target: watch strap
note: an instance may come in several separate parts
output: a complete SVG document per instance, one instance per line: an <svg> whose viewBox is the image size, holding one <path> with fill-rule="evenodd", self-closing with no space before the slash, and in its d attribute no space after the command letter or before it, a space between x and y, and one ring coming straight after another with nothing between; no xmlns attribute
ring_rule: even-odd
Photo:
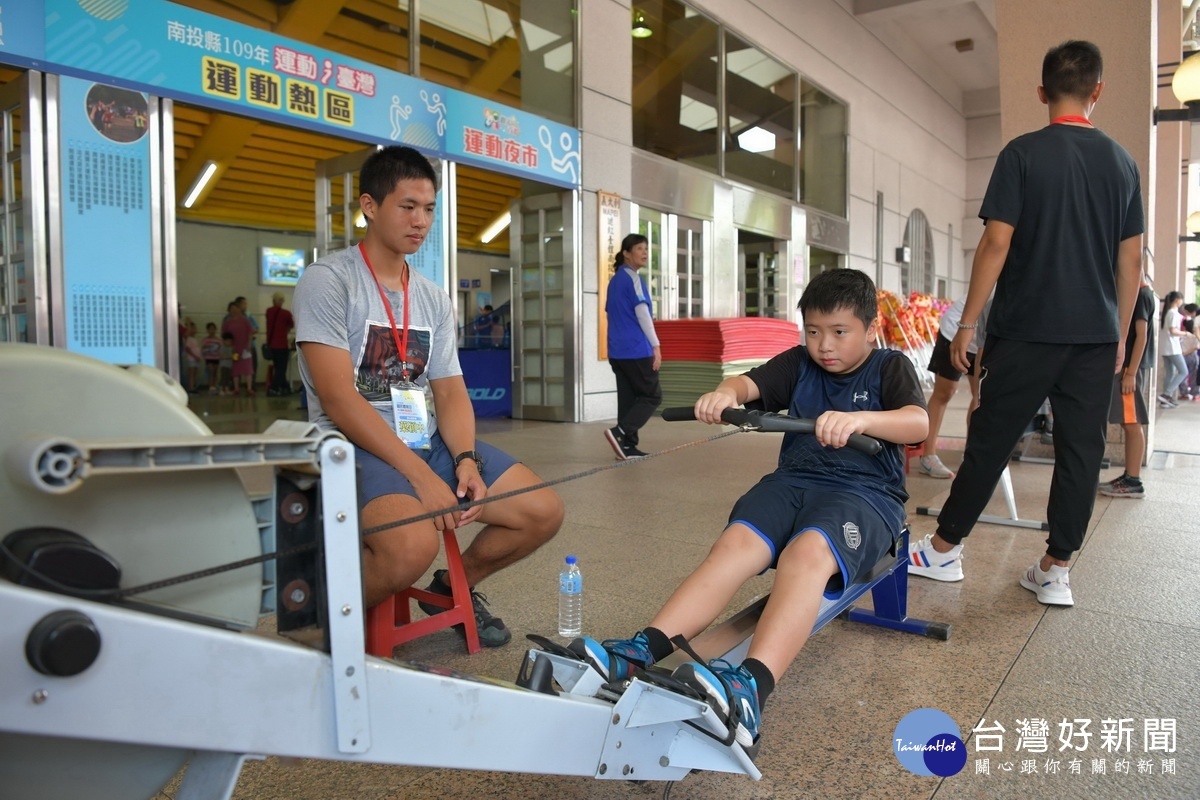
<svg viewBox="0 0 1200 800"><path fill-rule="evenodd" d="M472 459L482 468L483 460L479 453L475 450L469 450L458 454L453 461L454 468L457 468L462 461L468 459Z"/></svg>

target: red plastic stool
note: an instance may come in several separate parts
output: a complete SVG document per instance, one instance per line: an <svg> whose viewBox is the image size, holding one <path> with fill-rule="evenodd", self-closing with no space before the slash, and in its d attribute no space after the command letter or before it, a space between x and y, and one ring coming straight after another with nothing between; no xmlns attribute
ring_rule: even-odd
<svg viewBox="0 0 1200 800"><path fill-rule="evenodd" d="M905 452L906 457L905 462L905 473L910 474L911 462L914 458L918 458L925 455L924 443L919 445L906 445Z"/></svg>
<svg viewBox="0 0 1200 800"><path fill-rule="evenodd" d="M467 582L454 529L444 529L443 539L452 596L447 596L412 587L390 597L367 611L366 650L372 656L390 658L395 647L438 630L460 624L464 626L468 653L473 654L481 650L470 589ZM411 599L448 609L437 614L415 621L411 620L410 605Z"/></svg>

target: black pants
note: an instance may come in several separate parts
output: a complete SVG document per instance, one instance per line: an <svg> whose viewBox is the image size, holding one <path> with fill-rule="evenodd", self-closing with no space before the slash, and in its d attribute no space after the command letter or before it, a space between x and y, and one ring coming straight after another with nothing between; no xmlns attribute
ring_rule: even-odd
<svg viewBox="0 0 1200 800"><path fill-rule="evenodd" d="M956 544L968 535L987 505L1022 433L1048 396L1053 409L1055 462L1047 510L1049 529L1047 553L1054 558L1066 560L1082 545L1095 501L1097 481L1105 447L1106 429L1116 357L1116 343L1070 345L1013 341L988 336L984 351L980 387L980 406L971 417L964 459L937 522L939 537Z"/></svg>
<svg viewBox="0 0 1200 800"><path fill-rule="evenodd" d="M290 354L290 350L285 348L279 349L272 348L271 353L271 358L273 365L272 383L269 389L286 392L290 390L290 383L287 377L287 373Z"/></svg>
<svg viewBox="0 0 1200 800"><path fill-rule="evenodd" d="M658 372L653 369L653 357L637 359L608 359L616 377L618 400L618 424L630 445L635 447L639 444L638 431L654 414L662 398Z"/></svg>

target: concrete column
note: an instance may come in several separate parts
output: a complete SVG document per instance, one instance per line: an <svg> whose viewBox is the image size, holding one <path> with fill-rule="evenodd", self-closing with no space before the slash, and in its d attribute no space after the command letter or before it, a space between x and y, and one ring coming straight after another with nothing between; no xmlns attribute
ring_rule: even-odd
<svg viewBox="0 0 1200 800"><path fill-rule="evenodd" d="M1103 55L1105 89L1091 120L1126 148L1139 166L1145 200L1153 205L1152 182L1155 143L1152 113L1156 97L1158 0L1057 0L1051 3L1040 0L996 0L1002 139L1006 142L1019 135L1047 125L1046 107L1037 100L1036 88L1041 82L1041 63L1046 50L1068 39L1086 39L1098 45Z"/></svg>
<svg viewBox="0 0 1200 800"><path fill-rule="evenodd" d="M1154 239L1146 241L1154 260L1147 267L1160 294L1177 288L1184 289L1185 282L1190 280L1184 268L1183 247L1177 238L1184 233L1186 172L1183 168L1184 138L1191 135L1189 123L1163 122L1155 127L1157 150L1155 184L1155 201ZM1182 12L1174 3L1161 2L1159 6L1156 63L1164 65L1180 61L1182 34ZM1157 108L1176 109L1180 107L1170 87L1170 77L1174 72L1174 66L1163 66L1157 71L1164 76L1156 93Z"/></svg>
<svg viewBox="0 0 1200 800"><path fill-rule="evenodd" d="M613 193L623 197L621 227L622 235L635 229L636 223L631 220L629 198L632 191L632 118L630 70L629 66L632 57L631 8L629 0L591 0L579 4L581 38L579 42L582 80L580 118L582 133L582 288L583 294L581 327L582 359L579 373L583 382L583 422L616 417L615 379L607 362L599 360L599 319L604 312L599 303L600 279L597 263L598 191Z"/></svg>

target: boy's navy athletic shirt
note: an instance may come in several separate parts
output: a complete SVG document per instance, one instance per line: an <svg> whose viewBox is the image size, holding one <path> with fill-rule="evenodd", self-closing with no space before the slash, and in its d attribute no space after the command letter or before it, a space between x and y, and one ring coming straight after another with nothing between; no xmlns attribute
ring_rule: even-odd
<svg viewBox="0 0 1200 800"><path fill-rule="evenodd" d="M873 349L866 361L851 373L831 374L812 360L803 344L789 349L746 374L759 389L761 407L768 411L787 410L792 417L815 419L826 411L889 411L912 405L926 408L925 398L911 361L899 350ZM848 446L840 448L823 447L813 434L785 433L775 474L800 488L829 489L856 495L869 503L897 534L905 520L905 461L903 445L885 442L880 453L872 457Z"/></svg>
<svg viewBox="0 0 1200 800"><path fill-rule="evenodd" d="M996 219L1015 228L1005 266L998 280L987 333L1006 339L1048 343L1107 343L1119 340L1116 287L1117 256L1120 242L1145 232L1139 173L1135 162L1120 145L1098 129L1062 124L1053 124L1012 140L999 155L979 215L984 220Z"/></svg>
<svg viewBox="0 0 1200 800"><path fill-rule="evenodd" d="M639 323L635 311L637 304L645 303L651 309L648 288L644 278L627 265L621 265L610 280L607 289L605 309L608 316L607 341L609 359L632 359L649 358L653 356L653 349Z"/></svg>

